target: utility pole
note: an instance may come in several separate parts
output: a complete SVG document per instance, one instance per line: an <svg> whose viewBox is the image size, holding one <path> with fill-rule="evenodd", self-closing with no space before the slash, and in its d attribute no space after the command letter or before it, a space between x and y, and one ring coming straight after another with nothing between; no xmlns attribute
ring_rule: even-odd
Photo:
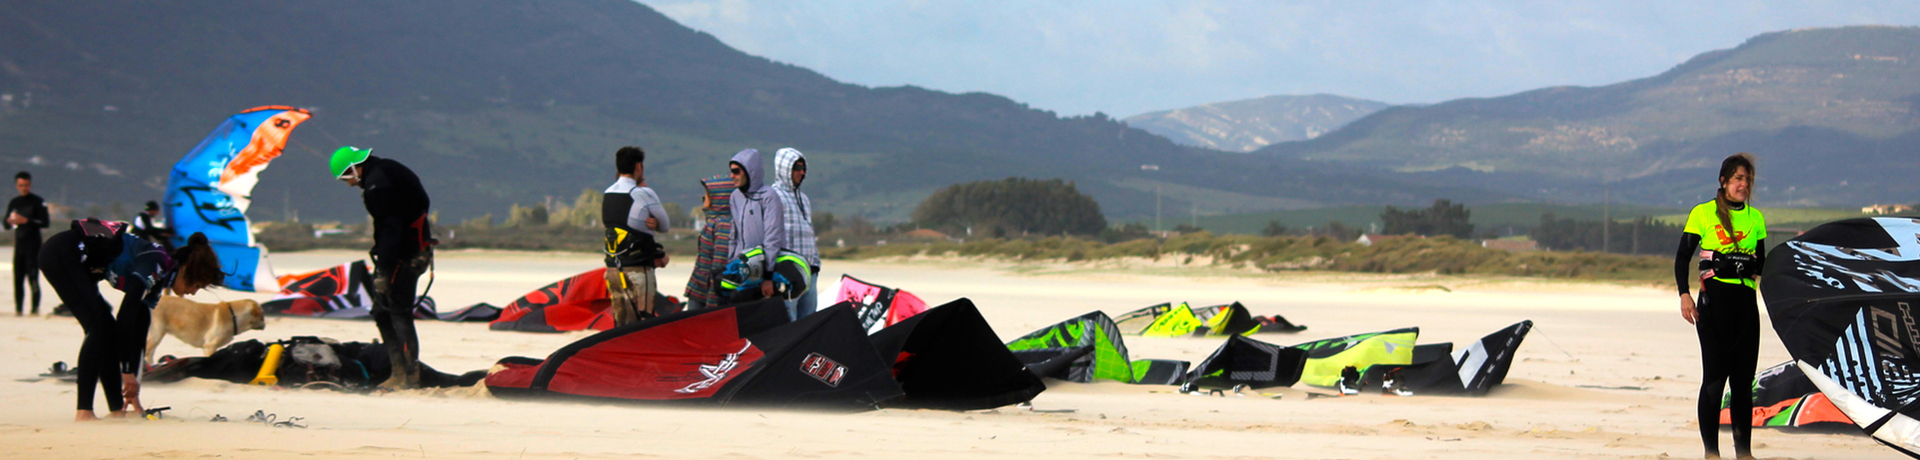
<svg viewBox="0 0 1920 460"><path fill-rule="evenodd" d="M1610 228L1612 222L1610 216L1610 184L1604 188L1603 197L1603 240L1602 253L1610 252Z"/></svg>

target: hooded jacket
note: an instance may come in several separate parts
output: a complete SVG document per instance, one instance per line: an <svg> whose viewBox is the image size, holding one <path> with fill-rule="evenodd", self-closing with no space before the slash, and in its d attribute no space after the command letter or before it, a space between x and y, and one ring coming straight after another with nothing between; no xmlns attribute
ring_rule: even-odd
<svg viewBox="0 0 1920 460"><path fill-rule="evenodd" d="M705 224L700 231L696 258L686 291L686 298L702 305L713 305L718 303L713 288L714 277L724 269L730 257L729 247L732 231L732 216L729 204L734 187L730 178L724 174L701 180L710 204L705 213Z"/></svg>
<svg viewBox="0 0 1920 460"><path fill-rule="evenodd" d="M792 148L782 148L776 152L774 185L770 188L782 203L783 219L783 228L785 235L785 249L801 255L811 267L819 267L820 262L816 245L816 236L811 221L811 212L812 208L809 197L798 189L799 184L792 182L792 173L794 165L805 158L804 153Z"/></svg>
<svg viewBox="0 0 1920 460"><path fill-rule="evenodd" d="M760 247L767 254L778 254L785 246L783 207L776 195L769 190L759 152L753 149L747 149L734 154L730 163L742 165L748 179L748 185L743 189L737 189L729 196L733 219L733 238L730 243L729 254L745 254L749 248ZM764 268L770 273L773 268L773 257L766 257Z"/></svg>

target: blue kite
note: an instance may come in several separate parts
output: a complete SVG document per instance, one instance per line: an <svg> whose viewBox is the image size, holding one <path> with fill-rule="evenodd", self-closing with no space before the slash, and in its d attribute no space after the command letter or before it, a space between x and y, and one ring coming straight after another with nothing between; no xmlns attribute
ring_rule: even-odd
<svg viewBox="0 0 1920 460"><path fill-rule="evenodd" d="M281 155L292 129L312 115L307 110L283 106L266 106L253 108L231 116L175 165L168 179L164 209L167 221L172 223L175 245L184 245L187 236L198 232L206 235L227 274L224 286L235 290L254 292L277 292L279 285L266 261L266 249L255 242L245 213L260 172L275 158Z"/></svg>

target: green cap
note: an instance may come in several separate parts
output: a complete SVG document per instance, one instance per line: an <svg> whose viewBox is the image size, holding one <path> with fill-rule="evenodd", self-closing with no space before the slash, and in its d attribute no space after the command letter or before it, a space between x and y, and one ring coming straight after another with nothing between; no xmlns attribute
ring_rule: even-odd
<svg viewBox="0 0 1920 460"><path fill-rule="evenodd" d="M330 161L331 170L336 178L344 176L348 169L353 166L365 161L370 156L371 149L361 149L351 146L343 146L336 150L333 154Z"/></svg>

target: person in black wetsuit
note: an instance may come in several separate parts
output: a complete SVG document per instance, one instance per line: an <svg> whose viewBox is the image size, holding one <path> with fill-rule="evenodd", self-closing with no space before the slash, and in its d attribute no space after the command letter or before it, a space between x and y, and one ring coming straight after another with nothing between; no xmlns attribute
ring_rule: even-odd
<svg viewBox="0 0 1920 460"><path fill-rule="evenodd" d="M370 156L370 150L348 146L337 149L330 163L336 178L362 190L364 206L373 220L374 245L370 251L374 267L372 316L387 348L393 369L391 377L379 386L386 389L409 389L418 387L420 372L418 364L419 342L414 324L417 280L432 264L430 200L419 179L410 169L393 160Z"/></svg>
<svg viewBox="0 0 1920 460"><path fill-rule="evenodd" d="M1752 413L1749 409L1760 335L1756 288L1764 257L1766 233L1764 216L1749 203L1754 177L1753 157L1743 152L1723 160L1719 173L1719 187L1714 200L1696 206L1688 216L1676 256L1674 272L1679 291L1682 318L1695 325L1701 346L1703 379L1697 404L1699 428L1707 458L1719 458L1718 439L1719 415L1723 390L1730 386L1731 424L1737 457L1751 458ZM1689 292L1688 263L1698 253L1701 289L1697 301Z"/></svg>
<svg viewBox="0 0 1920 460"><path fill-rule="evenodd" d="M42 244L41 229L49 226L48 210L43 199L32 193L32 175L25 171L16 173L16 188L20 195L11 200L7 208L8 214L4 221L6 229L13 230L15 238L13 265L16 316L23 316L27 290L31 289L32 313L37 316L41 298L38 265L38 255Z"/></svg>
<svg viewBox="0 0 1920 460"><path fill-rule="evenodd" d="M75 421L98 420L93 410L93 387L97 382L103 389L113 417L124 417L128 411L142 412L139 400L139 377L150 320L150 309L156 305L163 291L171 289L176 295L190 295L205 287L220 284L225 276L204 234L193 234L186 245L170 255L160 247L126 232L127 223L87 220L74 221L71 229L53 235L45 242L38 257L40 267L50 285L80 323L85 333L76 367L78 402ZM124 293L117 320L113 315L113 307L101 295L96 283L103 280Z"/></svg>
<svg viewBox="0 0 1920 460"><path fill-rule="evenodd" d="M154 201L147 201L143 211L135 215L131 222L132 226L130 231L137 236L160 245L169 251L173 250L172 233L155 220L161 212L159 204Z"/></svg>

